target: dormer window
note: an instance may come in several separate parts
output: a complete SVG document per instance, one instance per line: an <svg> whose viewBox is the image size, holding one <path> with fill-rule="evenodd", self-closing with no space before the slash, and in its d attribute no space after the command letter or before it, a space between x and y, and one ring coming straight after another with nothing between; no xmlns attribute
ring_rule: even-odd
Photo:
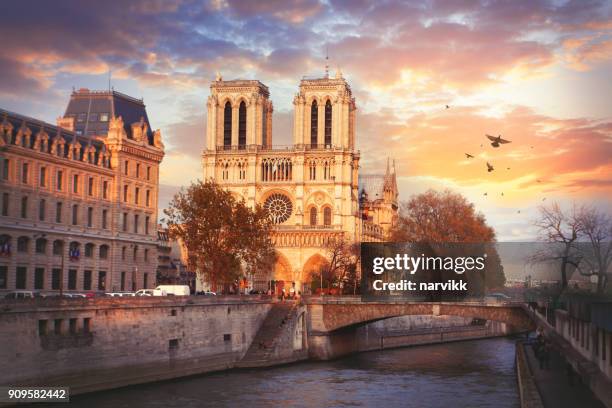
<svg viewBox="0 0 612 408"><path fill-rule="evenodd" d="M100 113L99 120L101 122L108 122L109 118L109 117L108 113Z"/></svg>

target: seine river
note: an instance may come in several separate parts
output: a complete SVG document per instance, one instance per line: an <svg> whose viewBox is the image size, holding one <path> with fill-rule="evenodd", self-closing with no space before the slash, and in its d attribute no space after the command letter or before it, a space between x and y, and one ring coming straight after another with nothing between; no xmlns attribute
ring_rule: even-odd
<svg viewBox="0 0 612 408"><path fill-rule="evenodd" d="M508 338L490 339L396 349L364 353L329 362L308 362L268 369L236 370L114 390L72 398L70 406L119 408L124 407L245 407L249 408L266 407L417 407L421 408L434 407L448 408L465 407L520 407L514 367L515 342Z"/></svg>

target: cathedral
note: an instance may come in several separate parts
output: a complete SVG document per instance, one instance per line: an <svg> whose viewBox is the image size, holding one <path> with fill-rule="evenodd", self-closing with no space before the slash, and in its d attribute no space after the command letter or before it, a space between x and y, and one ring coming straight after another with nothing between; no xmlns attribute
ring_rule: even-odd
<svg viewBox="0 0 612 408"><path fill-rule="evenodd" d="M360 152L355 147L356 104L350 86L339 70L334 77L305 78L300 81L299 90L294 98L293 144L289 146L273 145L272 122L273 106L267 86L256 80L224 80L219 74L210 86L211 92L207 102L207 115L206 142L202 157L204 180L212 179L239 199L252 206L258 203L267 209L274 223L273 238L278 257L274 269L251 278L251 286L258 290L265 290L273 280L277 288L292 287L304 293L309 293L312 274L319 271L327 261L324 246L328 240L343 237L351 242L384 241L397 216L398 194L394 164L391 168L388 162L385 174L359 175Z"/></svg>

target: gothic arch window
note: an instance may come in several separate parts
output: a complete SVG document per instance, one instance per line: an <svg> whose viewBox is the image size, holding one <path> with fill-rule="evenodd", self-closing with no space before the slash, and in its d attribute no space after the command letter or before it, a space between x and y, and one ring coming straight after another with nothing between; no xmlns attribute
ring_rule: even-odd
<svg viewBox="0 0 612 408"><path fill-rule="evenodd" d="M318 105L316 100L313 100L311 107L311 145L312 147L316 147L317 143L318 125Z"/></svg>
<svg viewBox="0 0 612 408"><path fill-rule="evenodd" d="M224 116L223 139L223 147L227 147L231 146L232 126L232 111L231 102L227 101L224 108Z"/></svg>
<svg viewBox="0 0 612 408"><path fill-rule="evenodd" d="M330 100L328 99L325 105L325 118L324 116L325 121L324 142L326 147L331 147L332 139L332 106Z"/></svg>
<svg viewBox="0 0 612 408"><path fill-rule="evenodd" d="M262 181L288 181L292 180L292 162L290 158L268 158L263 160L261 166Z"/></svg>
<svg viewBox="0 0 612 408"><path fill-rule="evenodd" d="M247 115L247 111L245 101L241 101L239 108L239 112L238 135L238 142L239 148L244 148L246 144L246 135Z"/></svg>
<svg viewBox="0 0 612 408"><path fill-rule="evenodd" d="M330 161L327 160L323 162L323 176L324 180L330 180L331 178L331 165Z"/></svg>
<svg viewBox="0 0 612 408"><path fill-rule="evenodd" d="M317 211L316 207L311 207L309 213L309 222L311 226L316 226L317 224Z"/></svg>
<svg viewBox="0 0 612 408"><path fill-rule="evenodd" d="M326 226L331 226L332 220L332 211L330 207L325 207L323 211L323 224Z"/></svg>
<svg viewBox="0 0 612 408"><path fill-rule="evenodd" d="M316 180L316 163L314 160L309 163L309 179L312 180Z"/></svg>
<svg viewBox="0 0 612 408"><path fill-rule="evenodd" d="M267 211L273 223L277 224L281 224L288 220L292 213L292 203L290 199L284 194L276 193L271 195L266 199L264 203L264 207Z"/></svg>

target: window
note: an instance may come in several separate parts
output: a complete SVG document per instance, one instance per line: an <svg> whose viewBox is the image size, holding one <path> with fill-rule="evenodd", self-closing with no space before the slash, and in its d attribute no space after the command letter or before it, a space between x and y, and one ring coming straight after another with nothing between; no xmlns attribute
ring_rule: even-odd
<svg viewBox="0 0 612 408"><path fill-rule="evenodd" d="M72 207L72 225L78 225L78 205L74 204Z"/></svg>
<svg viewBox="0 0 612 408"><path fill-rule="evenodd" d="M223 337L224 342L231 342L231 334L224 334Z"/></svg>
<svg viewBox="0 0 612 408"><path fill-rule="evenodd" d="M77 270L73 269L69 269L68 274L68 290L76 290L77 274Z"/></svg>
<svg viewBox="0 0 612 408"><path fill-rule="evenodd" d="M145 222L144 226L145 230L145 234L149 234L149 229L150 217L148 216L145 217Z"/></svg>
<svg viewBox="0 0 612 408"><path fill-rule="evenodd" d="M62 206L63 206L62 202L57 202L56 205L56 223L61 223L62 221Z"/></svg>
<svg viewBox="0 0 612 408"><path fill-rule="evenodd" d="M39 320L38 326L38 330L39 336L46 336L47 334L47 320Z"/></svg>
<svg viewBox="0 0 612 408"><path fill-rule="evenodd" d="M89 116L89 120L90 122L94 122L98 121L98 114L96 113L90 113Z"/></svg>
<svg viewBox="0 0 612 408"><path fill-rule="evenodd" d="M17 252L28 252L29 240L29 238L24 236L22 236L18 238L17 243Z"/></svg>
<svg viewBox="0 0 612 408"><path fill-rule="evenodd" d="M9 208L9 193L3 193L2 198L2 216L8 216Z"/></svg>
<svg viewBox="0 0 612 408"><path fill-rule="evenodd" d="M39 290L44 289L44 268L37 267L36 269L35 267L34 284L34 289Z"/></svg>
<svg viewBox="0 0 612 408"><path fill-rule="evenodd" d="M38 238L35 242L35 249L36 253L41 254L46 254L47 244L47 240L43 238Z"/></svg>
<svg viewBox="0 0 612 408"><path fill-rule="evenodd" d="M126 272L122 271L121 273L120 290L123 291L125 290L126 276Z"/></svg>
<svg viewBox="0 0 612 408"><path fill-rule="evenodd" d="M309 165L309 176L310 180L316 180L316 162L312 161L311 161Z"/></svg>
<svg viewBox="0 0 612 408"><path fill-rule="evenodd" d="M58 169L56 176L56 187L58 191L62 191L63 179L63 171L59 170Z"/></svg>
<svg viewBox="0 0 612 408"><path fill-rule="evenodd" d="M39 183L40 187L46 187L46 167L42 167L40 168Z"/></svg>
<svg viewBox="0 0 612 408"><path fill-rule="evenodd" d="M5 158L4 160L3 158L3 167L2 176L3 180L8 180L9 178L10 164L10 160Z"/></svg>
<svg viewBox="0 0 612 408"><path fill-rule="evenodd" d="M126 248L124 245L122 248L121 256L122 260L126 260Z"/></svg>
<svg viewBox="0 0 612 408"><path fill-rule="evenodd" d="M73 174L73 193L78 193L79 191L79 175L75 174L74 176Z"/></svg>
<svg viewBox="0 0 612 408"><path fill-rule="evenodd" d="M129 169L129 162L126 160L124 163L124 174L127 175L128 175Z"/></svg>
<svg viewBox="0 0 612 408"><path fill-rule="evenodd" d="M9 266L4 265L0 265L0 289L6 289L7 287L8 267Z"/></svg>
<svg viewBox="0 0 612 408"><path fill-rule="evenodd" d="M63 241L59 240L55 240L53 243L53 255L62 255L63 249Z"/></svg>
<svg viewBox="0 0 612 408"><path fill-rule="evenodd" d="M89 333L91 330L91 318L84 318L83 321L83 332L85 333Z"/></svg>
<svg viewBox="0 0 612 408"><path fill-rule="evenodd" d="M93 225L93 211L94 211L93 207L88 207L87 216L87 225L88 227L92 227Z"/></svg>
<svg viewBox="0 0 612 408"><path fill-rule="evenodd" d="M315 207L311 207L310 210L309 214L310 218L310 225L313 226L317 225L317 210Z"/></svg>
<svg viewBox="0 0 612 408"><path fill-rule="evenodd" d="M148 288L148 273L144 273L143 278L143 288Z"/></svg>
<svg viewBox="0 0 612 408"><path fill-rule="evenodd" d="M27 268L22 266L18 266L16 269L16 289L26 289L26 284Z"/></svg>
<svg viewBox="0 0 612 408"><path fill-rule="evenodd" d="M179 340L177 339L170 339L169 342L169 347L168 345L169 350L174 350L178 349L179 345Z"/></svg>
<svg viewBox="0 0 612 408"><path fill-rule="evenodd" d="M226 147L231 146L232 128L232 108L229 101L225 103L224 112L224 117L223 140L223 146Z"/></svg>
<svg viewBox="0 0 612 408"><path fill-rule="evenodd" d="M331 225L332 219L332 211L330 207L325 207L324 210L324 225L329 226Z"/></svg>
<svg viewBox="0 0 612 408"><path fill-rule="evenodd" d="M98 278L98 290L105 290L106 288L106 272L104 271L99 271Z"/></svg>
<svg viewBox="0 0 612 408"><path fill-rule="evenodd" d="M77 318L70 318L69 321L69 333L72 334L76 334L77 332Z"/></svg>
<svg viewBox="0 0 612 408"><path fill-rule="evenodd" d="M244 101L242 101L239 106L239 110L238 133L238 143L239 147L244 147L246 144L246 134L247 112L246 105Z"/></svg>
<svg viewBox="0 0 612 408"><path fill-rule="evenodd" d="M93 196L94 192L94 179L93 177L89 177L88 180L88 194L89 196Z"/></svg>
<svg viewBox="0 0 612 408"><path fill-rule="evenodd" d="M87 290L87 291L91 290L92 284L92 271L90 270L86 270L84 271L83 280L83 290Z"/></svg>
<svg viewBox="0 0 612 408"><path fill-rule="evenodd" d="M312 103L311 108L311 145L312 147L316 147L318 138L318 107L317 102L315 99Z"/></svg>
<svg viewBox="0 0 612 408"><path fill-rule="evenodd" d="M99 257L102 259L107 259L108 257L108 253L109 249L108 245L104 245L106 244L102 245L101 244L99 251Z"/></svg>
<svg viewBox="0 0 612 408"><path fill-rule="evenodd" d="M21 218L28 218L28 198L29 197L25 196L21 198Z"/></svg>
<svg viewBox="0 0 612 408"><path fill-rule="evenodd" d="M62 319L55 319L54 322L54 334L57 335L61 335L62 331Z"/></svg>
<svg viewBox="0 0 612 408"><path fill-rule="evenodd" d="M52 290L59 290L60 286L61 274L61 270L57 268L53 268L55 269L52 269Z"/></svg>
<svg viewBox="0 0 612 408"><path fill-rule="evenodd" d="M140 163L137 163L136 166L136 177L139 178L140 176L140 170L141 166Z"/></svg>
<svg viewBox="0 0 612 408"><path fill-rule="evenodd" d="M21 202L21 218L27 218L28 202L28 198L27 196L23 196Z"/></svg>
<svg viewBox="0 0 612 408"><path fill-rule="evenodd" d="M93 257L94 249L94 244L92 243L87 243L85 246L85 257L89 258Z"/></svg>
<svg viewBox="0 0 612 408"><path fill-rule="evenodd" d="M326 147L330 147L332 142L332 106L330 100L327 100L325 107L325 112L324 123L325 127L324 132L324 142Z"/></svg>
<svg viewBox="0 0 612 408"><path fill-rule="evenodd" d="M41 199L39 202L39 221L44 221L45 219L46 202L45 199Z"/></svg>
<svg viewBox="0 0 612 408"><path fill-rule="evenodd" d="M104 199L108 199L108 181L104 180L106 181L103 181L103 186L102 195Z"/></svg>
<svg viewBox="0 0 612 408"><path fill-rule="evenodd" d="M84 122L86 120L87 114L85 113L81 113L77 115L77 122Z"/></svg>
<svg viewBox="0 0 612 408"><path fill-rule="evenodd" d="M138 233L139 225L139 216L140 215L136 214L134 216L134 233Z"/></svg>
<svg viewBox="0 0 612 408"><path fill-rule="evenodd" d="M139 200L140 190L138 187L135 187L135 194L134 201L137 206L139 204Z"/></svg>
<svg viewBox="0 0 612 408"><path fill-rule="evenodd" d="M145 204L148 208L150 205L150 190L146 190L145 197Z"/></svg>
<svg viewBox="0 0 612 408"><path fill-rule="evenodd" d="M28 176L29 164L27 163L23 163L22 166L22 177L21 179L22 183L27 184L28 182Z"/></svg>
<svg viewBox="0 0 612 408"><path fill-rule="evenodd" d="M149 166L147 166L146 173L146 179L149 180L151 179L151 167Z"/></svg>
<svg viewBox="0 0 612 408"><path fill-rule="evenodd" d="M133 261L136 262L137 260L138 248L136 245L133 250Z"/></svg>
<svg viewBox="0 0 612 408"><path fill-rule="evenodd" d="M123 192L123 201L126 202L128 201L128 189L129 189L128 185L124 185Z"/></svg>
<svg viewBox="0 0 612 408"><path fill-rule="evenodd" d="M127 213L123 213L122 218L122 229L125 233L127 230L128 215Z"/></svg>
<svg viewBox="0 0 612 408"><path fill-rule="evenodd" d="M108 210L104 209L103 211L102 209L102 227L103 229L107 229L108 227L107 223L108 215Z"/></svg>
<svg viewBox="0 0 612 408"><path fill-rule="evenodd" d="M102 122L108 122L109 118L109 114L107 113L100 113L99 117L99 121Z"/></svg>

